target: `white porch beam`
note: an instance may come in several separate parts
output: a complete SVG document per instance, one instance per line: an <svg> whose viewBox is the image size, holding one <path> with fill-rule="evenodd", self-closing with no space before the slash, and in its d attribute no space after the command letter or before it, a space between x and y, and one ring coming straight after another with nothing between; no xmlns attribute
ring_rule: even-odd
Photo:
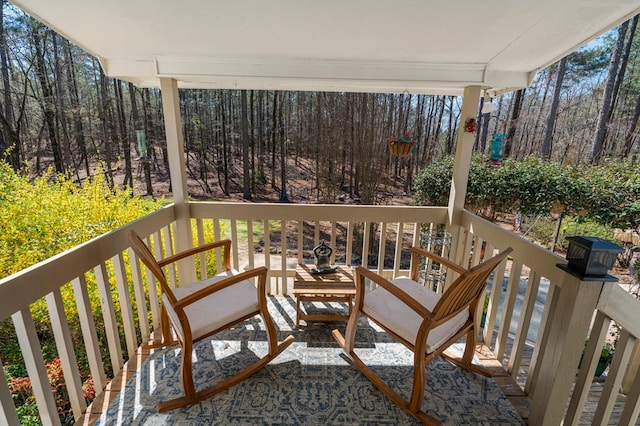
<svg viewBox="0 0 640 426"><path fill-rule="evenodd" d="M176 226L174 234L176 253L192 247L192 242L187 182L185 168L184 140L180 114L178 89L177 80L168 78L161 78L160 81L167 147L172 191L175 207ZM194 282L196 275L193 262L186 262L190 259L178 262L178 273L182 282Z"/></svg>

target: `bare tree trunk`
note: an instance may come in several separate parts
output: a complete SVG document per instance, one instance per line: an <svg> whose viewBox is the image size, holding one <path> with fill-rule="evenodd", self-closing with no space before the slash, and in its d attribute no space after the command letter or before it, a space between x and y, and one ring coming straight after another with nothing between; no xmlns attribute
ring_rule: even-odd
<svg viewBox="0 0 640 426"><path fill-rule="evenodd" d="M224 100L224 94L220 93L220 104L222 127L222 144L223 176L223 184L222 188L225 195L229 195L229 176L228 153L227 131L226 114L226 108Z"/></svg>
<svg viewBox="0 0 640 426"><path fill-rule="evenodd" d="M553 97L549 114L547 120L545 134L540 154L542 158L548 159L551 157L552 141L555 124L562 86L563 81L567 66L567 58L566 56L561 59L559 63Z"/></svg>
<svg viewBox="0 0 640 426"><path fill-rule="evenodd" d="M434 152L439 143L440 134L442 129L442 121L444 114L446 103L446 96L440 96L439 99L440 101L437 106L438 110L437 111L437 116L435 128L433 134L433 141L432 148Z"/></svg>
<svg viewBox="0 0 640 426"><path fill-rule="evenodd" d="M539 130L542 120L544 108L549 92L551 84L551 77L549 74L549 67L543 72L547 75L543 93L542 98L540 102L540 106L537 113L533 131L533 140L531 143L531 147L527 154L539 153L537 155L541 155L538 151L538 142L537 142ZM542 149L540 146L540 150Z"/></svg>
<svg viewBox="0 0 640 426"><path fill-rule="evenodd" d="M638 21L640 15L636 15L631 21L631 27L629 32L629 36L624 49L624 53L621 59L620 66L617 72L612 96L611 107L609 113L608 121L610 121L613 114L613 111L617 102L619 93L626 71L633 44L634 36L637 29Z"/></svg>
<svg viewBox="0 0 640 426"><path fill-rule="evenodd" d="M453 150L455 131L454 124L453 109L454 97L449 95L449 108L448 123L448 127L446 147L446 154L450 156L453 152Z"/></svg>
<svg viewBox="0 0 640 426"><path fill-rule="evenodd" d="M91 175L88 155L84 133L82 120L81 109L77 80L75 72L75 63L74 56L71 50L71 45L69 41L64 38L64 47L66 59L69 62L67 76L67 83L69 87L70 100L72 112L73 128L74 138L80 154L80 163L82 163L87 177Z"/></svg>
<svg viewBox="0 0 640 426"><path fill-rule="evenodd" d="M157 172L160 172L160 167L154 146L154 140L156 140L156 129L153 109L151 103L151 90L148 88L142 88L142 103L144 120L143 121L147 139L147 154L149 158L149 168Z"/></svg>
<svg viewBox="0 0 640 426"><path fill-rule="evenodd" d="M505 143L504 148L503 158L509 158L512 153L514 137L517 129L518 124L518 120L521 112L523 100L526 89L517 90L515 94L514 105Z"/></svg>
<svg viewBox="0 0 640 426"><path fill-rule="evenodd" d="M272 111L271 134L271 170L271 185L272 189L276 189L275 171L276 167L276 128L277 114L278 92L274 91Z"/></svg>
<svg viewBox="0 0 640 426"><path fill-rule="evenodd" d="M635 134L640 116L640 94L637 98L632 119L631 120L625 139L621 158L624 159L630 155L633 144L635 138Z"/></svg>
<svg viewBox="0 0 640 426"><path fill-rule="evenodd" d="M287 140L285 136L285 129L283 121L283 113L284 101L285 99L283 94L278 110L278 122L280 145L280 153L281 190L281 194L280 201L284 202L288 202L287 183L286 170L287 172L287 154L286 150Z"/></svg>
<svg viewBox="0 0 640 426"><path fill-rule="evenodd" d="M482 115L481 124L479 134L479 145L478 149L481 154L484 154L486 149L486 143L488 135L489 121L491 117L491 113L487 113Z"/></svg>
<svg viewBox="0 0 640 426"><path fill-rule="evenodd" d="M31 31L36 58L35 63L36 74L42 90L42 101L41 105L43 112L53 156L54 166L57 174L64 174L65 170L62 153L56 133L56 114L53 96L53 91L47 75L43 46L42 45L43 41L39 31L47 31L44 26L40 24L36 24L34 19L34 24Z"/></svg>
<svg viewBox="0 0 640 426"><path fill-rule="evenodd" d="M2 130L0 144L0 155L4 155L9 149L9 152L6 158L11 166L16 171L20 169L21 145L19 134L19 122L14 129L14 117L9 74L9 61L7 51L7 41L4 24L4 7L6 2L2 0L2 10L0 10L0 67L2 75L3 103L2 113L0 118L0 122Z"/></svg>
<svg viewBox="0 0 640 426"><path fill-rule="evenodd" d="M423 131L424 113L426 100L426 96L417 96L417 110L416 117L417 117L414 129L414 134L412 135L415 145L415 154L412 154L407 162L406 173L406 177L404 187L404 191L406 194L410 194L413 180L414 167L418 161L420 149L423 144Z"/></svg>
<svg viewBox="0 0 640 426"><path fill-rule="evenodd" d="M434 125L432 117L436 116L435 115L436 103L437 97L428 97L428 109L426 115L427 118L426 123L424 135L424 145L422 150L421 159L421 164L426 164L430 155L432 154L431 146L432 146L431 136L433 131Z"/></svg>
<svg viewBox="0 0 640 426"><path fill-rule="evenodd" d="M255 125L256 121L255 116L255 91L252 89L250 93L249 106L250 117L249 121L251 126L249 135L250 139L249 144L250 142L250 192L255 192L256 170L255 166L256 150Z"/></svg>
<svg viewBox="0 0 640 426"><path fill-rule="evenodd" d="M67 171L71 173L75 171L78 178L77 171L79 165L74 154L77 151L72 147L67 127L65 89L63 82L63 76L58 43L59 36L53 31L52 36L54 77L53 79L55 88L54 95L56 110L56 132L59 142L64 164L69 164L73 165L73 170Z"/></svg>
<svg viewBox="0 0 640 426"><path fill-rule="evenodd" d="M131 155L130 139L128 134L125 114L124 109L124 103L122 85L122 81L114 78L114 90L116 97L116 111L118 118L119 135L123 152L125 163L125 173L123 181L123 186L127 186L133 188L133 177Z"/></svg>
<svg viewBox="0 0 640 426"><path fill-rule="evenodd" d="M257 110L257 126L258 164L257 170L261 177L261 178L265 176L264 169L264 156L265 158L264 145L264 91L258 91L257 101L258 105Z"/></svg>
<svg viewBox="0 0 640 426"><path fill-rule="evenodd" d="M113 186L114 182L112 167L113 157L111 147L112 140L109 136L114 134L109 129L109 122L113 122L113 119L109 105L109 99L107 83L107 78L99 64L100 69L99 92L98 101L102 132L105 157L106 172L107 181L110 186Z"/></svg>
<svg viewBox="0 0 640 426"><path fill-rule="evenodd" d="M320 169L321 158L320 153L324 140L323 141L324 130L323 132L324 124L322 117L322 112L325 108L325 93L316 93L315 124L314 162L315 170L315 187L317 191L317 198L320 199L320 190L321 186L320 177L321 176Z"/></svg>
<svg viewBox="0 0 640 426"><path fill-rule="evenodd" d="M606 85L603 97L602 107L597 121L596 130L593 141L593 146L590 158L592 164L598 163L601 158L612 106L613 94L615 86L615 81L624 45L625 35L628 27L629 21L627 21L619 26L617 39L615 47L611 57Z"/></svg>
<svg viewBox="0 0 640 426"><path fill-rule="evenodd" d="M243 198L247 200L252 200L251 190L251 186L249 158L249 129L247 105L247 95L246 90L241 90L241 121L242 135L243 157L243 189L244 191Z"/></svg>

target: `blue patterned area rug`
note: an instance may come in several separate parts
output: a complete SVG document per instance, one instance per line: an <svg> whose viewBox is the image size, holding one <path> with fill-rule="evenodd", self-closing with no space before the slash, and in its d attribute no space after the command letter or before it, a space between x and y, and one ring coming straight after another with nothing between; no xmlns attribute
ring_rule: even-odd
<svg viewBox="0 0 640 426"><path fill-rule="evenodd" d="M280 340L292 333L297 340L272 362L245 381L203 402L166 413L157 413L157 402L181 396L180 370L180 347L164 348L152 354L96 423L101 425L410 425L418 423L384 396L350 363L331 335L331 329L338 327L343 333L346 323L312 323L295 329L295 300L288 297L271 297L270 309L279 330ZM440 357L427 366L427 384L423 410L448 425L503 425L524 424L494 381L460 369ZM193 355L196 388L203 388L241 369L266 353L265 333L261 320L256 317L196 345ZM411 392L412 354L381 330L363 319L357 337L357 353L393 387L406 396ZM340 303L325 307L307 303L306 309L346 309Z"/></svg>

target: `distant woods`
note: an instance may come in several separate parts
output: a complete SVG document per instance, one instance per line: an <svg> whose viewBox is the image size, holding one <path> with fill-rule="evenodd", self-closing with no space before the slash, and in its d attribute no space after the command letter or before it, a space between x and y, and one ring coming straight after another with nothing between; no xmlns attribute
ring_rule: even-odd
<svg viewBox="0 0 640 426"><path fill-rule="evenodd" d="M322 202L333 202L346 194L365 203L382 203L381 184L409 193L418 171L455 151L461 101L460 97L405 94L381 94L274 91L179 90L189 177L205 198L213 192L240 193L247 199L264 191L278 194L279 199L312 197ZM27 169L31 176L41 175L48 167L78 182L95 173L96 163L103 163L108 183L132 187L135 179L144 193L153 194L157 179L166 179L169 172L159 89L137 88L128 83L105 76L97 60L8 3L4 3L0 25L0 154L16 170ZM591 45L540 71L531 87L494 98L495 112L478 117L475 152L488 155L492 133L506 134L502 156L519 160L531 156L559 162L595 163L626 158L636 165L639 150L637 125L640 118L640 63L636 17ZM408 132L415 144L411 155L401 158L388 154L387 139Z"/></svg>

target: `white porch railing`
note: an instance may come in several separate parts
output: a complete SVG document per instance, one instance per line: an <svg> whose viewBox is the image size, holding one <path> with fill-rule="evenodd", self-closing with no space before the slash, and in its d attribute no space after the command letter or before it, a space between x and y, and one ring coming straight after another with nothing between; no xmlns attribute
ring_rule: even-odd
<svg viewBox="0 0 640 426"><path fill-rule="evenodd" d="M97 394L103 390L110 376L121 369L125 360L133 356L137 347L158 327L159 315L158 297L154 283L128 250L126 232L132 228L153 245L157 256L164 257L174 253L173 234L176 216L171 205L148 216L0 281L0 300L12 302L0 304L0 321L12 317L43 424L59 424L30 307L41 298L45 300L75 419L86 410L77 361L79 349L85 350ZM232 238L233 263L237 269L244 263L249 267L263 263L271 270L272 293L286 294L292 282L296 262L311 261L309 250L323 239L334 249L332 263L365 264L383 274L393 277L410 269L401 254L420 242L420 231L444 224L447 216L446 207L390 207L323 205L216 203L190 203L193 231L199 241L223 237ZM546 324L554 324L554 303L570 276L554 265L563 259L536 246L523 239L465 211L460 226L452 230L454 238L451 255L458 262L479 263L483 254L509 246L515 248L511 260L497 270L494 277L484 338L513 375L524 374L526 378L525 391L535 397L535 389L546 388L546 376L538 374L538 360L552 344ZM640 324L638 302L618 294L604 292L597 307L602 314L621 323L624 329L624 341L630 348L638 332L631 324ZM84 348L74 348L60 290L71 283L81 328ZM637 370L620 368L631 357L637 360L637 351L632 355L630 349L617 353L609 375L615 373L616 386L624 381L632 396L638 394ZM524 347L532 343L527 337L536 321L532 321L536 298L546 301L531 364L528 369L521 368ZM0 424L17 424L17 414L3 373L0 385ZM94 317L103 320L106 345L98 340ZM525 277L528 281L520 307L516 308L518 288ZM100 306L91 306L89 299L90 290L100 294ZM541 280L550 281L548 297L541 297ZM637 416L637 404L627 410L629 420ZM178 286L179 274L169 270L170 281ZM264 259L256 257L256 244L262 247ZM565 401L551 401L566 409L568 393ZM613 311L618 304L624 308L623 314ZM515 330L510 326L512 319L518 323ZM310 239L304 229L313 229ZM201 258L201 267L206 268L206 260ZM635 313L628 313L629 306L634 307ZM571 369L575 372L576 360Z"/></svg>
<svg viewBox="0 0 640 426"><path fill-rule="evenodd" d="M484 340L499 360L503 362L514 379L522 377L524 391L532 401L529 424L579 424L598 360L612 320L621 326L621 335L592 424L608 424L612 422L623 425L636 424L640 410L640 343L640 302L614 282L584 281L565 272L555 265L566 263L565 259L528 242L522 238L468 212L464 212L461 225L458 229L457 261L470 258L474 264L476 255L469 247L480 247L484 242L490 250L510 246L514 248L508 275L502 267L494 274L486 323L483 333ZM522 366L525 345L534 347L529 366ZM586 337L590 340L583 357L588 361L582 364L576 382L576 375ZM616 401L624 406L616 419L611 416ZM534 312L542 302L543 306L540 321L532 321ZM619 399L620 389L628 395Z"/></svg>

